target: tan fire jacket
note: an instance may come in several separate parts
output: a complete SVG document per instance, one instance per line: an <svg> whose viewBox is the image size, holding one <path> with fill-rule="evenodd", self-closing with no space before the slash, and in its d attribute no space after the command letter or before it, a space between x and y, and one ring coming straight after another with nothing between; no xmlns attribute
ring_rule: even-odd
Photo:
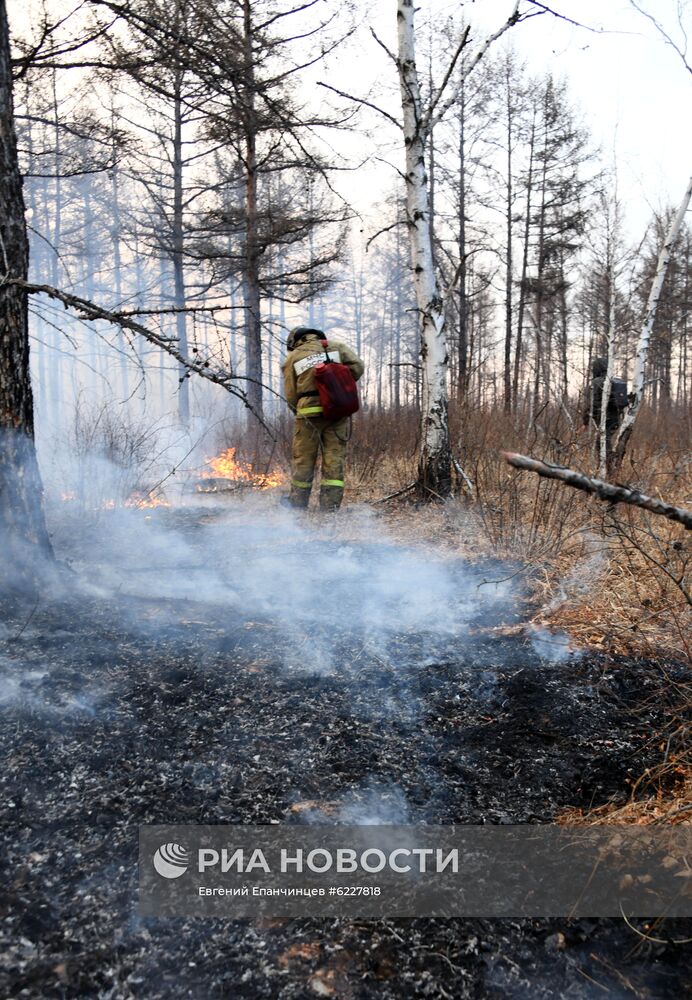
<svg viewBox="0 0 692 1000"><path fill-rule="evenodd" d="M314 371L315 366L325 360L325 350L317 334L308 334L287 356L282 368L283 374L285 396L288 403L298 416L313 416L322 412L316 387ZM357 382L364 372L364 364L354 351L341 341L327 339L327 349L331 360L347 365Z"/></svg>

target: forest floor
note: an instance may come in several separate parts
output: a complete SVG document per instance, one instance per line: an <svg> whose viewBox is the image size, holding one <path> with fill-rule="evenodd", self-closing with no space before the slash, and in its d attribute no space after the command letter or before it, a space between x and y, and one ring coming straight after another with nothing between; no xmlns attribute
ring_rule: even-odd
<svg viewBox="0 0 692 1000"><path fill-rule="evenodd" d="M619 920L206 921L141 918L137 910L137 832L144 823L543 823L629 805L633 798L651 800L640 778L659 769L665 750L661 737L678 717L686 666L673 651L659 658L600 642L581 645L557 626L540 577L525 562L489 558L461 504L438 510L354 505L337 519L280 511L274 494L200 503L182 508L105 512L94 522L64 515L54 526L57 552L72 565L74 588L6 620L0 638L0 723L3 859L0 994L4 997L227 998L437 998L678 997L689 984L689 952L676 941L692 937L690 921L665 921L644 938ZM680 776L672 768L660 780L678 795Z"/></svg>

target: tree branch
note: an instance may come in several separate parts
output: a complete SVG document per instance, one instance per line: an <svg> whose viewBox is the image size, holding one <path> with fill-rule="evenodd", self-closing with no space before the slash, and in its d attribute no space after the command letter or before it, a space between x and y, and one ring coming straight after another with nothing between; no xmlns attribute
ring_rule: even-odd
<svg viewBox="0 0 692 1000"><path fill-rule="evenodd" d="M649 20L662 37L666 44L670 46L680 57L687 71L692 74L692 66L688 60L686 46L683 50L671 37L656 18L644 9L634 0L630 0L631 5L643 16ZM685 34L681 19L680 8L679 11L679 18L680 28Z"/></svg>
<svg viewBox="0 0 692 1000"><path fill-rule="evenodd" d="M467 25L463 32L453 56L449 63L444 77L436 93L433 97L429 106L428 113L428 117L432 118L438 104L444 93L461 54L468 42L470 30L470 25Z"/></svg>
<svg viewBox="0 0 692 1000"><path fill-rule="evenodd" d="M535 459L510 452L501 452L507 463L520 470L533 472L542 477L560 481L569 486L595 495L601 500L612 503L623 503L639 507L682 524L688 530L692 529L692 511L678 507L623 486L611 484L598 479L588 477L574 470L560 466L554 466Z"/></svg>
<svg viewBox="0 0 692 1000"><path fill-rule="evenodd" d="M402 129L401 123L386 111L374 104L364 99L344 92L323 82L319 81L317 85L334 92L339 96L348 100L354 101L360 104L370 108L382 115L386 118L398 128Z"/></svg>
<svg viewBox="0 0 692 1000"><path fill-rule="evenodd" d="M176 345L176 341L162 336L125 315L101 307L94 303L48 285L30 283L18 278L6 278L3 283L20 287L30 294L43 294L62 303L64 307L71 310L81 318L90 321L102 320L136 333L174 358L186 370L186 376L193 373L220 386L232 395L241 400L270 434L270 430L250 404L244 391L235 384L231 373L223 369L212 369L210 362L202 358L190 359L184 356Z"/></svg>
<svg viewBox="0 0 692 1000"><path fill-rule="evenodd" d="M513 10L505 23L496 31L487 37L468 64L464 66L461 75L464 80L472 72L485 55L489 48L506 32L522 19L519 10L519 0L516 0ZM441 89L435 97L433 105L429 107L422 123L423 131L427 134L428 130L435 127L444 117L449 109L456 103L461 89L462 82L461 80L444 102L437 113L433 114L434 108L438 103L442 95ZM455 64L467 40L465 35L453 59L453 64ZM449 79L451 70L446 74L445 81Z"/></svg>
<svg viewBox="0 0 692 1000"><path fill-rule="evenodd" d="M378 36L372 27L370 27L370 32L372 36L376 42L384 51L396 66L397 64L397 59L395 55Z"/></svg>
<svg viewBox="0 0 692 1000"><path fill-rule="evenodd" d="M532 6L538 8L539 13L546 13L551 15L560 20L562 20L573 26L581 28L597 34L606 33L601 29L592 27L569 17L536 0L527 0Z"/></svg>

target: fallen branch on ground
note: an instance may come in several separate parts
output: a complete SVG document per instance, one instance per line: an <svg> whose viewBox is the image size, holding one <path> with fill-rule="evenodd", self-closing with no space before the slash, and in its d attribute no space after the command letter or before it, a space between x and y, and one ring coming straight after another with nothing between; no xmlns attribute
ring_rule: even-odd
<svg viewBox="0 0 692 1000"><path fill-rule="evenodd" d="M620 485L614 485L598 479L588 477L574 470L560 466L554 466L513 452L501 452L506 461L515 468L533 472L543 477L558 480L574 488L596 495L599 499L612 503L623 503L640 507L652 513L664 516L683 525L687 530L692 529L692 511L686 510Z"/></svg>
<svg viewBox="0 0 692 1000"><path fill-rule="evenodd" d="M408 493L417 487L415 482L409 484L403 488L397 491L379 499L373 502L376 504L383 503L390 500Z"/></svg>

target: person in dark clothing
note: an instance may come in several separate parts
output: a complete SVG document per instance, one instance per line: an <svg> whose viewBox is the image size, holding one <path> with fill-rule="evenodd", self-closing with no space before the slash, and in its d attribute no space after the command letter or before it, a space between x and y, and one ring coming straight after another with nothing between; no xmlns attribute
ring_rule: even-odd
<svg viewBox="0 0 692 1000"><path fill-rule="evenodd" d="M583 414L584 427L593 421L596 427L600 429L602 413L603 393L607 370L607 360L601 356L594 358L591 366L592 376L587 404ZM618 430L623 410L620 398L622 393L618 391L622 379L613 379L606 410L606 450L610 453L613 440Z"/></svg>

